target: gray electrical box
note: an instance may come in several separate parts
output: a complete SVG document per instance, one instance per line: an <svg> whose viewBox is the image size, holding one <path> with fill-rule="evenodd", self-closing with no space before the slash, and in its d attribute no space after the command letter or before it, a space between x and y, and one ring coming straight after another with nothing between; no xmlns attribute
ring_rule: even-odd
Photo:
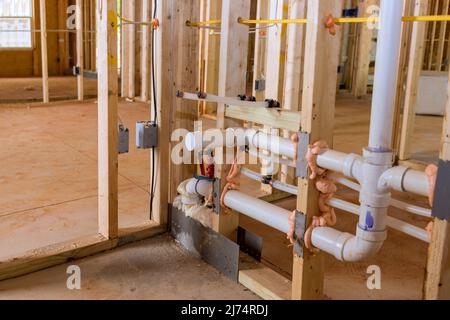
<svg viewBox="0 0 450 320"><path fill-rule="evenodd" d="M129 152L129 129L124 127L122 124L120 124L118 130L118 153L120 154L124 154Z"/></svg>
<svg viewBox="0 0 450 320"><path fill-rule="evenodd" d="M266 87L266 83L264 79L258 79L256 80L255 81L255 91L265 91Z"/></svg>
<svg viewBox="0 0 450 320"><path fill-rule="evenodd" d="M136 144L137 148L141 149L145 149L156 148L158 145L158 128L154 121L140 121L136 123Z"/></svg>

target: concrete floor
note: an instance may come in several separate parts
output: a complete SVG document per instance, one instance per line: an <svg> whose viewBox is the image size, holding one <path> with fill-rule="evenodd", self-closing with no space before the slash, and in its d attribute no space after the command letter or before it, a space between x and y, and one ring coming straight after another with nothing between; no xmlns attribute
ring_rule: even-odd
<svg viewBox="0 0 450 320"><path fill-rule="evenodd" d="M14 106L0 109L0 143L2 150L0 157L0 230L0 261L19 255L30 249L95 233L97 226L97 212L96 194L97 182L96 103L63 103L47 107L30 108ZM325 294L331 299L417 299L421 297L427 245L406 235L390 230L388 240L380 255L371 261L360 264L343 264L327 256ZM148 220L149 153L131 149L130 154L120 156L119 203L120 225L124 227ZM356 100L343 96L338 98L334 147L339 151L360 153L362 148L367 144L370 112L370 99ZM241 225L264 237L263 257L265 262L289 278L292 270L292 251L287 242L284 235L241 216ZM443 118L433 117L417 117L418 129L413 137L414 152L424 155L430 161L436 158ZM32 282L36 293L50 290L47 294L51 296L58 286L64 286L65 268L57 267L35 274L40 276L34 279L32 275L0 284L0 294L6 283L9 291L18 295L23 293L27 279ZM134 122L148 118L148 105L137 103L120 103L119 109L121 118L131 130L130 137L134 136ZM372 264L380 265L383 273L383 289L379 291L368 291L365 284L367 267ZM356 219L351 215L339 212L339 229L354 233ZM397 210L392 210L391 214L422 227L426 226L426 220L408 215ZM117 251L118 260L124 263L134 255L120 249L105 255L114 260ZM339 194L343 199L357 203L357 193L341 188ZM426 207L427 200L406 195L395 196ZM295 201L289 199L278 204L290 210L295 208ZM120 275L145 287L145 282L134 280L136 273ZM160 282L174 281L175 277L170 273L165 273ZM255 189L255 185L243 183L243 188ZM54 283L53 278L58 273L62 282ZM100 291L98 297L109 298L108 293ZM95 257L83 260L87 262L101 259ZM97 284L87 286L96 292ZM122 280L118 279L114 285L120 286ZM184 268L179 264L173 268Z"/></svg>
<svg viewBox="0 0 450 320"><path fill-rule="evenodd" d="M0 157L0 251L0 261L22 254L30 249L70 240L83 236L97 233L97 105L93 102L57 104L49 107L18 107L0 108L0 143L2 150ZM149 219L150 152L130 147L130 153L119 156L119 221L121 227L127 227L143 223ZM119 107L120 117L130 128L130 137L135 136L135 122L148 118L149 111L147 105L140 103L121 103Z"/></svg>
<svg viewBox="0 0 450 320"><path fill-rule="evenodd" d="M259 298L242 286L230 280L202 261L192 256L181 248L166 234L152 239L125 246L118 249L18 278L0 282L0 300L7 299L56 299L60 300L73 299L112 299L123 300L134 299L169 300L212 300L221 299L254 300ZM81 270L81 290L68 290L66 284L68 276L67 269L69 265L78 265Z"/></svg>

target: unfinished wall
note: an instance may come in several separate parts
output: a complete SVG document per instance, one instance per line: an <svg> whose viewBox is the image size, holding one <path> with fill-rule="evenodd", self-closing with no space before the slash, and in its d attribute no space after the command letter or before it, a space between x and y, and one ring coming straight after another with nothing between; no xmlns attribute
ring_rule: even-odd
<svg viewBox="0 0 450 320"><path fill-rule="evenodd" d="M34 33L33 38L33 49L0 49L0 77L18 77L41 76L41 58L40 33ZM62 75L66 69L70 68L73 55L68 42L74 41L75 37L69 37L68 33L48 32L48 68L50 76ZM67 7L74 1L62 0L46 0L47 22L47 30L66 29L67 13L62 15L61 12L67 12ZM40 29L39 0L34 0L33 21L32 27L35 29Z"/></svg>

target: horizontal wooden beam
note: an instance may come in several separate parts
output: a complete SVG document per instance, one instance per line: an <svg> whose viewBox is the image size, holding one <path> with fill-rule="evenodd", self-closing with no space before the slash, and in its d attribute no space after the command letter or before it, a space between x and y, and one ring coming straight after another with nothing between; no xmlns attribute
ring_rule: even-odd
<svg viewBox="0 0 450 320"><path fill-rule="evenodd" d="M244 286L265 300L291 300L291 292L292 282L268 267L248 256L242 253L240 260L239 282Z"/></svg>
<svg viewBox="0 0 450 320"><path fill-rule="evenodd" d="M234 106L227 106L225 112L225 116L229 118L237 119L245 121L249 121L279 129L285 129L290 131L297 132L301 125L301 113L297 112L287 111L280 109L274 109L250 108L246 108Z"/></svg>
<svg viewBox="0 0 450 320"><path fill-rule="evenodd" d="M119 238L109 239L99 234L82 237L74 240L52 245L29 251L21 257L5 262L0 262L0 281L25 275L34 272L65 263L74 259L78 259L109 250L133 242L149 238L163 233L167 231L166 226L160 226L150 222L145 222L147 223L124 229L119 230Z"/></svg>

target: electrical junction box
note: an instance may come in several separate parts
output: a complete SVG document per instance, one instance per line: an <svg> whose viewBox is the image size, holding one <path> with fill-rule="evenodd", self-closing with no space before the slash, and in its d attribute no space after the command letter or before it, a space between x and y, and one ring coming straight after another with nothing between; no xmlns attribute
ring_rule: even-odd
<svg viewBox="0 0 450 320"><path fill-rule="evenodd" d="M73 70L71 71L73 71L73 75L76 76L82 75L81 74L81 68L78 66L73 66Z"/></svg>
<svg viewBox="0 0 450 320"><path fill-rule="evenodd" d="M129 152L129 129L124 127L122 124L120 124L118 130L118 153L120 154L124 154Z"/></svg>
<svg viewBox="0 0 450 320"><path fill-rule="evenodd" d="M136 123L136 144L137 148L141 149L145 149L156 148L158 145L158 128L155 122L151 121L140 121Z"/></svg>
<svg viewBox="0 0 450 320"><path fill-rule="evenodd" d="M264 91L266 88L266 84L264 79L258 79L256 80L255 81L255 91Z"/></svg>

